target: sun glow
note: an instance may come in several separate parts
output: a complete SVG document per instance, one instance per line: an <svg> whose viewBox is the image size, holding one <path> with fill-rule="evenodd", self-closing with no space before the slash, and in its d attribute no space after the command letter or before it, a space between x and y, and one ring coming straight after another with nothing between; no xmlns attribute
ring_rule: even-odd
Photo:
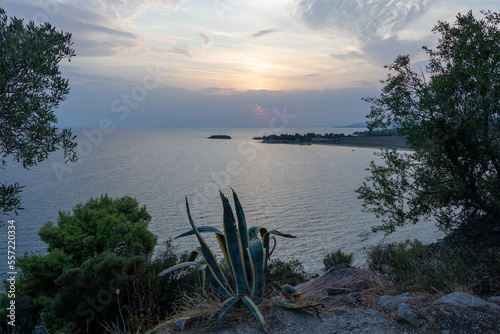
<svg viewBox="0 0 500 334"><path fill-rule="evenodd" d="M266 114L265 109L257 104L254 104L249 106L252 108L253 115L260 116L262 116Z"/></svg>

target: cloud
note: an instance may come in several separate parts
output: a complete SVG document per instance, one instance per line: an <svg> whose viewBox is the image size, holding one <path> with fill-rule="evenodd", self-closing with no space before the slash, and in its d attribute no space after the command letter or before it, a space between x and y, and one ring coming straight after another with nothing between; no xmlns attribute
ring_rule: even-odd
<svg viewBox="0 0 500 334"><path fill-rule="evenodd" d="M363 56L363 54L359 52L353 51L347 51L349 52L332 54L330 56L334 58L335 59L344 61L356 59L364 57Z"/></svg>
<svg viewBox="0 0 500 334"><path fill-rule="evenodd" d="M131 48L137 46L140 40L136 34L130 30L117 19L105 11L106 2L91 0L87 2L73 0L44 2L40 2L40 5L34 5L30 1L20 0L14 2L7 0L7 5L15 10L21 17L25 17L27 21L32 20L38 23L49 21L57 30L70 31L76 52L78 56L112 56L122 51L126 48ZM96 7L90 7L92 3Z"/></svg>
<svg viewBox="0 0 500 334"><path fill-rule="evenodd" d="M251 35L252 38L258 38L265 35L276 32L280 31L276 29L270 29L268 30L262 30L258 32Z"/></svg>
<svg viewBox="0 0 500 334"><path fill-rule="evenodd" d="M319 76L319 74L317 73L310 73L312 74L307 74L304 76L311 77Z"/></svg>
<svg viewBox="0 0 500 334"><path fill-rule="evenodd" d="M121 1L113 0L65 0L66 4L83 9L87 9L91 11L112 17L123 19L128 19L138 17L147 10L162 11L178 11L187 0L119 0Z"/></svg>
<svg viewBox="0 0 500 334"><path fill-rule="evenodd" d="M203 42L207 47L211 45L212 43L212 39L208 36L205 34L200 32L198 35L202 40Z"/></svg>
<svg viewBox="0 0 500 334"><path fill-rule="evenodd" d="M194 50L190 45L186 44L176 44L173 48L167 51L168 52L173 54L180 55L184 56L190 59L193 59L193 52Z"/></svg>
<svg viewBox="0 0 500 334"><path fill-rule="evenodd" d="M409 22L420 17L428 11L430 7L440 1L422 0L338 0L334 1L320 0L294 0L288 10L293 22L310 30L321 32L329 37L343 37L347 34L354 38L356 43L361 47L368 44L373 44L393 36Z"/></svg>

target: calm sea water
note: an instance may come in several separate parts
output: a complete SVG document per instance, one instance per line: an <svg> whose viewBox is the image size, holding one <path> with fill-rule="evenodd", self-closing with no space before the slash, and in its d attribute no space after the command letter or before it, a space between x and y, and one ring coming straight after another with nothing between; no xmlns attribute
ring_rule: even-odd
<svg viewBox="0 0 500 334"><path fill-rule="evenodd" d="M258 225L296 235L297 239L278 238L278 245L273 256L282 260L299 259L310 273L321 272L323 254L339 248L346 252L354 252L356 265L364 265L365 247L379 243L383 235L378 235L363 242L357 235L378 222L373 215L361 212L362 204L354 190L362 184L369 162L378 158L374 155L375 149L312 145L263 144L251 139L262 129L179 129L150 128L146 129L117 129L105 134L89 129L76 130L80 144L80 163L64 165L61 154L55 154L48 160L28 171L12 163L7 170L1 171L2 180L13 182L18 181L25 186L22 195L24 210L12 218L16 220L16 252L19 256L25 252L44 254L47 246L37 236L38 229L47 221L57 222L58 211L69 211L78 203L86 203L89 198L107 194L112 197L128 195L137 198L141 205L145 205L152 218L149 229L158 236L160 243L189 229L184 200L188 196L194 221L198 226L209 225L222 228L222 206L218 191L231 195L230 187L236 191L244 208L249 226ZM390 237L389 241L417 237L425 242L432 242L441 236L433 225L420 224L401 231ZM282 131L290 133L350 133L363 129L311 128L289 128ZM196 246L195 236L175 240L174 245L178 251L190 250ZM2 233L4 249L0 257L0 271L7 273L7 237ZM232 140L210 140L206 138L214 134L226 134L232 136Z"/></svg>

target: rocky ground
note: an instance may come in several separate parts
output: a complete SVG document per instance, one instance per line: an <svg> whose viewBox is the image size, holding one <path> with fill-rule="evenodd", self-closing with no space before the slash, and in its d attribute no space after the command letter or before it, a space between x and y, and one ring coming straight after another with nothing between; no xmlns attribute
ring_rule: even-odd
<svg viewBox="0 0 500 334"><path fill-rule="evenodd" d="M487 301L462 292L456 292L446 296L436 293L436 295L411 293L391 294L390 284L375 274L366 270L345 265L339 265L317 278L297 286L303 297L302 303L313 304L318 315L312 316L286 310L268 305L261 307L269 333L326 334L367 333L372 334L421 333L440 334L471 333L500 333L500 297L493 297ZM192 324L185 333L224 334L236 333L245 334L255 334L264 333L245 307L241 307L228 312L218 328L213 325L213 321L206 321ZM167 333L171 330L166 330L162 333Z"/></svg>

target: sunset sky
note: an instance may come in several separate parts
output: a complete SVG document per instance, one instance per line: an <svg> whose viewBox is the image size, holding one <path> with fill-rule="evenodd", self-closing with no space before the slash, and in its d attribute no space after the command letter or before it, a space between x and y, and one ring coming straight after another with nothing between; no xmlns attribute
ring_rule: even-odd
<svg viewBox="0 0 500 334"><path fill-rule="evenodd" d="M284 0L280 1L262 0L245 1L237 0L1 0L0 5L9 15L39 22L48 21L59 30L72 33L77 56L60 64L63 74L70 79L70 94L57 111L62 126L81 127L98 127L103 119L110 120L117 126L228 127L266 127L278 109L292 115L289 126L339 126L363 121L370 108L360 97L377 95L381 87L379 81L387 76L383 65L391 63L399 54L409 54L415 67L424 70L426 57L421 46L435 46L436 36L430 31L439 19L453 22L457 13L472 10L478 18L482 9L497 10L499 1L427 0Z"/></svg>

